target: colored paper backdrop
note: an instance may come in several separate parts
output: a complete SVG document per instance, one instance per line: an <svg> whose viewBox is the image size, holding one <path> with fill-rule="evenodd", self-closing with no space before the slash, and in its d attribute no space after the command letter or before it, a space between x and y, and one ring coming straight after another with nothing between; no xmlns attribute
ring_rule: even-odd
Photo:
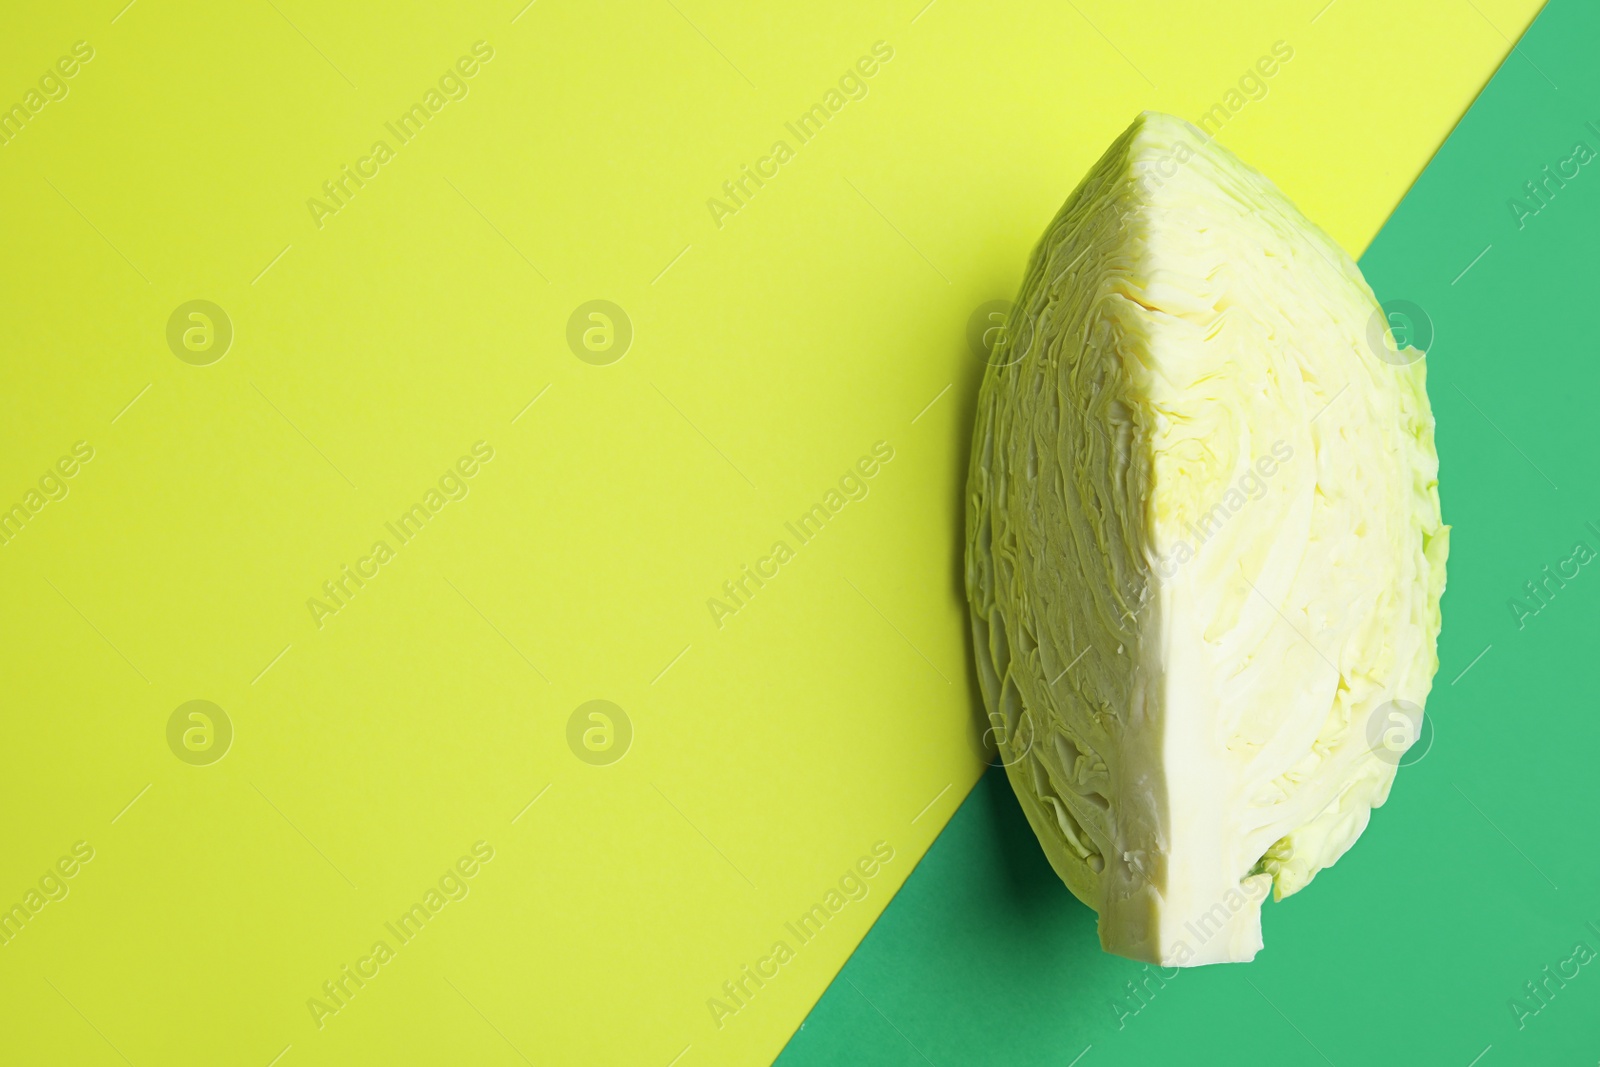
<svg viewBox="0 0 1600 1067"><path fill-rule="evenodd" d="M375 4L115 0L12 11L0 40L0 173L7 251L0 263L0 593L5 599L5 842L0 867L3 1062L749 1064L775 1057L984 768L957 563L966 436L978 370L968 331L986 301L1011 295L1034 237L1087 165L1141 107L1204 116L1354 251L1365 246L1533 13L1533 2L1120 5L815 4L775 11L713 2ZM833 889L842 904L746 1010L719 1019L707 1003ZM1511 434L1564 432L1535 403L1575 404L1581 392L1552 384L1519 415L1488 365L1464 387ZM1503 318L1502 374L1522 366L1527 316ZM1467 278L1483 286L1519 261L1497 248ZM1436 253L1449 263L1479 236L1465 221ZM1496 161L1522 175L1562 145ZM1294 54L1269 76L1252 73L1280 41ZM1446 425L1447 464L1476 470ZM1449 506L1473 552L1464 491ZM1519 580L1540 553L1505 561ZM1470 636L1459 608L1447 640Z"/></svg>

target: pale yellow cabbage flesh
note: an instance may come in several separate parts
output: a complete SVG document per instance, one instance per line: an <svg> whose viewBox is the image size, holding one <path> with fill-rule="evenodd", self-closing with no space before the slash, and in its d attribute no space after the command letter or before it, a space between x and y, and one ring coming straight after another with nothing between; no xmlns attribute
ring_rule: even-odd
<svg viewBox="0 0 1600 1067"><path fill-rule="evenodd" d="M1068 200L1035 249L1015 308L988 361L976 419L968 491L966 571L979 680L1013 787L1052 865L1074 895L1097 911L1105 950L1166 966L1249 960L1261 946L1261 901L1295 893L1351 846L1392 787L1396 754L1371 744L1373 719L1403 700L1422 706L1433 683L1449 530L1441 523L1433 429L1420 352L1392 347L1378 304L1355 263L1264 178L1185 121L1146 112L1112 145Z"/></svg>

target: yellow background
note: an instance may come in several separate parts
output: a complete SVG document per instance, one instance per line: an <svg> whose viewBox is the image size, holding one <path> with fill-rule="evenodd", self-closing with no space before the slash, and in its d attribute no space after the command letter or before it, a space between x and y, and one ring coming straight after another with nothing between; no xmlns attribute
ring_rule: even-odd
<svg viewBox="0 0 1600 1067"><path fill-rule="evenodd" d="M980 365L964 341L971 311L1014 290L1033 240L1087 166L1142 107L1198 118L1280 39L1295 53L1220 135L1358 255L1537 8L1532 0L1117 5L819 4L772 12L716 3L376 5L334 11L298 0L112 2L10 14L0 45L0 105L19 100L80 39L96 54L1 152L3 395L0 506L11 507L80 439L95 455L0 553L5 759L0 907L19 902L78 840L96 854L0 953L0 1061L102 1064L764 1063L773 1057L977 777L984 762L958 569L967 428ZM705 1005L880 840L896 849L861 904L852 904L720 1030ZM705 604L881 440L895 450L869 487L719 630ZM495 459L320 630L306 605L480 439ZM320 1030L307 1003L480 839L496 856ZM209 367L182 363L166 345L167 317L194 298L218 303L234 324L232 349ZM619 763L589 766L567 746L568 717L590 699L615 701L633 724L632 746ZM594 298L624 307L635 335L624 359L595 367L567 348L568 315ZM188 766L167 746L168 716L195 698L224 708L236 735L219 763ZM480 39L495 53L409 145L384 130ZM809 145L784 130L879 40L894 54ZM318 229L306 201L381 138L396 157ZM720 228L705 202L781 138L796 156Z"/></svg>

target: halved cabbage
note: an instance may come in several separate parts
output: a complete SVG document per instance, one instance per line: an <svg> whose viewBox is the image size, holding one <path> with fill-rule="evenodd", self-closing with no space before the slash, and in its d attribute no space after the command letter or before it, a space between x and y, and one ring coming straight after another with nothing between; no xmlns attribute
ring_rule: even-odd
<svg viewBox="0 0 1600 1067"><path fill-rule="evenodd" d="M1166 966L1250 960L1261 946L1260 907L1269 887L1282 899L1350 848L1389 793L1402 743L1395 745L1396 707L1421 708L1434 676L1449 529L1441 523L1432 419L1419 352L1394 345L1381 309L1354 262L1266 179L1182 119L1143 113L1091 169L1042 238L982 383L968 487L966 571L979 679L1012 784L1055 870L1078 898L1096 910L1105 950Z"/></svg>

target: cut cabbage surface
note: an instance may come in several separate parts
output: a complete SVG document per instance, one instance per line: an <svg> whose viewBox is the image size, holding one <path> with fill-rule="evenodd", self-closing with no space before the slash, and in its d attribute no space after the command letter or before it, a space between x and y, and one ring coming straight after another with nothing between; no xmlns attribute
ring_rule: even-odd
<svg viewBox="0 0 1600 1067"><path fill-rule="evenodd" d="M1434 673L1449 530L1441 522L1433 425L1420 351L1395 345L1384 313L1354 262L1265 178L1182 119L1146 112L1112 145L1073 193L1034 251L1014 310L990 353L977 412L968 488L966 576L979 678L1002 760L1033 829L1068 889L1097 912L1105 950L1167 967L1250 960L1262 946L1260 904L1295 893L1351 846L1389 794L1401 753L1414 738Z"/></svg>

